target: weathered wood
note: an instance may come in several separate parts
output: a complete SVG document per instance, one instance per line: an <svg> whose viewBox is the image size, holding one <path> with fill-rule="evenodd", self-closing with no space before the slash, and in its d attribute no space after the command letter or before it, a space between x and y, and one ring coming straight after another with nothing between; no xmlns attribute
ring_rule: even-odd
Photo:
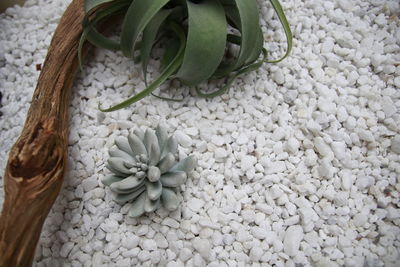
<svg viewBox="0 0 400 267"><path fill-rule="evenodd" d="M74 0L65 12L55 32L36 88L23 130L20 137L11 149L4 177L5 200L0 220L0 267L23 266L31 266L35 252L37 242L39 238L44 221L60 190L67 159L68 131L68 107L70 103L71 87L78 68L77 55L78 42L82 31L81 22L84 15L83 0Z"/></svg>

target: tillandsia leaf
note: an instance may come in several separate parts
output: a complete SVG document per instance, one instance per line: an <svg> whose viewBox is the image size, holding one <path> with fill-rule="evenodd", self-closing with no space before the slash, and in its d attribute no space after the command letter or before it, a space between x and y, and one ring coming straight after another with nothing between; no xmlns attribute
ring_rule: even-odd
<svg viewBox="0 0 400 267"><path fill-rule="evenodd" d="M89 19L89 14L86 14L83 20L82 24L83 28L83 32L80 39L78 47L78 57L80 69L83 70L82 63L82 50L84 42L87 40L96 46L112 50L119 50L120 46L119 42L112 40L107 38L96 30L97 23L106 18L110 16L118 13L125 9L129 4L129 0L121 0L117 1L112 5L105 7L97 12L96 11L95 17L91 22Z"/></svg>
<svg viewBox="0 0 400 267"><path fill-rule="evenodd" d="M166 68L176 55L177 54L179 50L180 44L179 40L175 38L169 38L169 39L166 45L163 56L160 63L160 71L162 71Z"/></svg>
<svg viewBox="0 0 400 267"><path fill-rule="evenodd" d="M182 64L175 77L178 78L186 84L191 85L197 84L210 78L219 65L223 57L225 49L226 41L227 24L223 8L219 1L211 0L204 0L197 4L187 0L188 12L188 32L184 58Z"/></svg>
<svg viewBox="0 0 400 267"><path fill-rule="evenodd" d="M274 60L269 60L265 62L269 63L277 63L285 59L290 53L292 49L293 38L289 23L285 15L282 7L279 1L277 0L270 0L271 3L278 16L279 19L284 29L287 41L287 47L286 52L280 59Z"/></svg>
<svg viewBox="0 0 400 267"><path fill-rule="evenodd" d="M124 20L122 25L121 40L121 49L124 55L128 57L133 58L135 44L139 36L153 17L163 6L169 2L169 0L155 0L149 1L137 0L133 0L125 15Z"/></svg>
<svg viewBox="0 0 400 267"><path fill-rule="evenodd" d="M142 43L140 50L140 55L142 63L142 67L145 83L147 86L147 66L149 61L152 48L158 32L159 32L160 28L163 23L167 18L175 9L161 10L156 14L154 16L143 30Z"/></svg>
<svg viewBox="0 0 400 267"><path fill-rule="evenodd" d="M146 88L142 91L130 98L114 106L107 109L102 109L99 103L99 109L104 112L109 112L117 110L125 107L129 105L138 101L144 97L152 93L155 89L169 78L178 69L182 62L185 44L185 35L183 29L178 25L174 23L170 23L170 27L177 35L180 41L180 47L177 54L171 62L165 69L158 78L154 81Z"/></svg>
<svg viewBox="0 0 400 267"><path fill-rule="evenodd" d="M210 98L218 96L224 94L231 86L234 80L241 75L258 69L259 68L260 68L265 61L267 57L267 51L264 49L262 49L263 54L263 58L260 60L243 68L230 77L225 85L220 89L214 92L210 93L204 93L198 88L196 88L196 93L197 91L198 96L205 98Z"/></svg>
<svg viewBox="0 0 400 267"><path fill-rule="evenodd" d="M93 9L103 4L111 2L116 0L85 0L84 4L85 8L85 12L87 13L91 11Z"/></svg>
<svg viewBox="0 0 400 267"><path fill-rule="evenodd" d="M232 0L237 8L239 16L232 14L230 17L235 20L240 19L240 21L233 22L241 27L237 29L240 30L241 36L241 41L239 54L236 58L234 62L227 65L222 65L217 71L215 76L219 77L227 75L233 71L239 69L248 62L249 59L252 55L254 46L257 42L259 25L259 14L256 2L256 0L248 0L244 1L240 0ZM230 9L226 10L228 11L234 12ZM260 48L259 55L261 52Z"/></svg>

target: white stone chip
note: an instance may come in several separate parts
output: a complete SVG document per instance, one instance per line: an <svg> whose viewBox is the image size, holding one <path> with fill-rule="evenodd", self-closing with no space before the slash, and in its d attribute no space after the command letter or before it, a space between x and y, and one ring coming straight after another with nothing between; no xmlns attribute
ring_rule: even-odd
<svg viewBox="0 0 400 267"><path fill-rule="evenodd" d="M297 225L292 225L291 227L290 225L286 231L283 244L284 244L284 251L288 256L292 256L293 257L297 255L299 251L300 243L302 240L304 236L303 230L301 226Z"/></svg>
<svg viewBox="0 0 400 267"><path fill-rule="evenodd" d="M202 239L198 237L196 237L192 242L194 249L196 249L203 258L208 260L210 258L211 250L211 245L208 239Z"/></svg>

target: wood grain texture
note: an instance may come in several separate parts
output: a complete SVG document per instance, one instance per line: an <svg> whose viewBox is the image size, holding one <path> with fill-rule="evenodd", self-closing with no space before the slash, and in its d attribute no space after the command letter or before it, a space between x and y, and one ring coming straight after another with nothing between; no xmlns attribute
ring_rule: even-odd
<svg viewBox="0 0 400 267"><path fill-rule="evenodd" d="M11 150L5 172L4 181L5 199L0 219L0 267L23 266L31 266L44 221L60 190L63 180L63 176L67 160L68 132L68 108L70 104L71 87L78 68L77 53L78 42L82 31L81 22L84 15L83 0L73 0L61 19L54 35L33 96L31 105L21 135Z"/></svg>

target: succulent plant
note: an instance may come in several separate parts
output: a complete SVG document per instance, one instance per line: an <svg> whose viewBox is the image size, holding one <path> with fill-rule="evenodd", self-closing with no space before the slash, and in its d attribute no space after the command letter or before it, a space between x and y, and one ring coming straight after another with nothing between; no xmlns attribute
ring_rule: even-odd
<svg viewBox="0 0 400 267"><path fill-rule="evenodd" d="M147 87L140 92L119 104L109 108L100 110L107 112L116 110L127 106L150 94L168 79L179 79L184 85L195 86L199 97L211 97L223 94L227 91L234 80L238 76L257 69L265 62L272 63L278 62L288 55L292 47L292 35L289 25L282 8L278 0L270 0L283 26L287 39L287 51L281 59L275 60L267 60L267 51L263 48L264 40L259 19L259 12L256 0L85 0L85 9L86 15L83 21L83 30L79 46L79 60L82 68L81 52L83 44L86 40L96 46L111 50L120 50L126 56L132 59L141 61L144 77ZM160 44L164 49L164 53L160 61L160 74L152 83L147 84L147 68L154 44ZM105 23L107 19L116 15L123 17L121 33L118 39L110 39L100 33L97 29L99 24ZM214 92L204 93L197 87L201 82L225 78L225 85Z"/></svg>
<svg viewBox="0 0 400 267"><path fill-rule="evenodd" d="M158 126L155 132L149 129L144 132L138 129L128 135L128 138L120 137L115 140L115 145L109 151L110 157L106 166L113 174L107 176L102 180L103 184L109 186L115 197L115 201L122 204L130 201L131 205L128 215L132 217L137 217L146 212L151 212L155 210L162 204L166 209L171 211L178 208L179 202L177 195L177 188L185 182L189 174L195 167L197 163L195 156L190 156L178 162L176 159L178 144L176 140L173 136L168 136L167 131L164 127Z"/></svg>

